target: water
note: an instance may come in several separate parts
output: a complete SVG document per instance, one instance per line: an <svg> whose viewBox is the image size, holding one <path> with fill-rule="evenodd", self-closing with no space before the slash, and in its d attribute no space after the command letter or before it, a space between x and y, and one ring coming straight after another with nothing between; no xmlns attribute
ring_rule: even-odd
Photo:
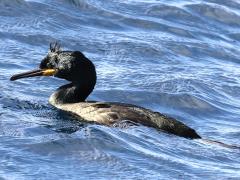
<svg viewBox="0 0 240 180"><path fill-rule="evenodd" d="M0 0L0 155L0 179L170 179L240 179L240 151L206 143L200 140L190 140L158 132L154 129L142 126L125 129L101 126L77 121L72 117L55 109L48 104L48 98L57 87L67 82L54 78L39 78L25 79L14 82L9 81L10 76L16 73L36 68L41 59L46 55L50 41L60 40L65 50L79 50L85 53L96 65L98 76L97 87L88 99L103 101L116 101L136 104L167 114L180 120L196 130L202 137L231 144L240 145L240 109L240 2L236 0L179 1L151 0L130 0L126 1L108 0L28 0Z"/></svg>

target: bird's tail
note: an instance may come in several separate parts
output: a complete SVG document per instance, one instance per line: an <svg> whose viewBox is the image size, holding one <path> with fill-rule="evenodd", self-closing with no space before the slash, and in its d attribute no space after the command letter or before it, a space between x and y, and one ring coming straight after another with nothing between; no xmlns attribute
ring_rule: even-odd
<svg viewBox="0 0 240 180"><path fill-rule="evenodd" d="M220 141L212 140L201 138L200 141L201 141L208 144L217 145L225 148L236 149L240 150L240 146L236 145L232 145L221 142Z"/></svg>
<svg viewBox="0 0 240 180"><path fill-rule="evenodd" d="M155 117L151 119L154 123L156 126L156 128L167 133L176 135L182 137L190 139L198 139L198 140L203 142L204 143L212 144L213 145L217 145L222 147L234 149L239 149L240 151L240 146L236 145L230 145L219 141L206 139L202 137L193 129L181 122L175 119L159 113L154 113Z"/></svg>

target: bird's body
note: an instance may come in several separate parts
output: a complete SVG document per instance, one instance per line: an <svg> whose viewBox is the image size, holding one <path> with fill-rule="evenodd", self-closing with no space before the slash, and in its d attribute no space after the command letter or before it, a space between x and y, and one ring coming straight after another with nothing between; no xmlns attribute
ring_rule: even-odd
<svg viewBox="0 0 240 180"><path fill-rule="evenodd" d="M176 135L187 138L194 139L201 138L194 130L176 119L169 117L158 112L154 112L148 109L134 105L121 103L105 102L87 102L86 99L93 90L95 86L97 78L94 64L79 51L61 51L59 44L50 45L50 51L40 64L40 69L15 75L11 77L11 80L36 76L53 76L65 79L71 82L71 83L60 87L52 94L49 100L50 104L61 110L72 113L82 120L89 121L111 126L122 121L130 121L136 124L141 124L147 126L152 127L167 133Z"/></svg>
<svg viewBox="0 0 240 180"><path fill-rule="evenodd" d="M65 111L74 115L79 119L84 121L93 122L109 126L114 126L119 123L124 122L144 125L146 126L155 128L162 131L183 137L194 139L201 137L191 128L173 118L169 117L158 112L154 112L148 109L138 106L130 104L121 103L115 102L103 102L89 101L73 103L63 103L59 102L55 96L54 92L49 99L49 103L58 109Z"/></svg>

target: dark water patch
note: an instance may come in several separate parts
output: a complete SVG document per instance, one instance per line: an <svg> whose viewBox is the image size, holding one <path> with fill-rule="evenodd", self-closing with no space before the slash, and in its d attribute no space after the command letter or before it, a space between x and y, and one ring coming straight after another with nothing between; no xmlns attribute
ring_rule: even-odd
<svg viewBox="0 0 240 180"><path fill-rule="evenodd" d="M199 17L195 16L191 13L187 11L183 8L182 7L178 7L171 5L162 4L160 5L153 5L149 6L145 12L148 17L151 16L158 18L161 18L165 20L169 20L172 22L180 22L184 24L188 24L189 23L193 24L193 22L196 23L201 23L203 22ZM174 18L177 16L179 18Z"/></svg>
<svg viewBox="0 0 240 180"><path fill-rule="evenodd" d="M234 33L229 33L228 36L233 39L239 43L240 39L240 33L236 32Z"/></svg>
<svg viewBox="0 0 240 180"><path fill-rule="evenodd" d="M207 1L213 3L223 6L225 6L234 10L239 10L240 9L240 5L238 1L230 0L223 0L220 2L217 0L209 0Z"/></svg>
<svg viewBox="0 0 240 180"><path fill-rule="evenodd" d="M1 0L0 2L1 4L0 5L8 7L6 6L12 6L21 5L27 3L23 0L15 0L9 1L5 0Z"/></svg>

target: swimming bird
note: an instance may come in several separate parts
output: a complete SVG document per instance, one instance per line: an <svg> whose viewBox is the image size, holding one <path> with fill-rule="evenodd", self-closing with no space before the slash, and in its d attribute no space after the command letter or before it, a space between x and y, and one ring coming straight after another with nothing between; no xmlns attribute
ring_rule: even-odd
<svg viewBox="0 0 240 180"><path fill-rule="evenodd" d="M63 51L58 43L51 43L49 52L39 65L39 69L14 75L9 79L12 81L23 78L38 76L52 76L70 81L70 83L62 86L55 91L49 98L49 103L59 109L73 114L81 120L92 122L92 121L104 125L111 126L122 121L130 121L134 123L155 128L163 132L191 139L201 139L200 135L197 134L195 130L189 127L176 119L148 109L134 105L115 102L106 102L86 101L87 98L93 90L95 86L97 78L95 67L91 60L89 60L81 51Z"/></svg>

